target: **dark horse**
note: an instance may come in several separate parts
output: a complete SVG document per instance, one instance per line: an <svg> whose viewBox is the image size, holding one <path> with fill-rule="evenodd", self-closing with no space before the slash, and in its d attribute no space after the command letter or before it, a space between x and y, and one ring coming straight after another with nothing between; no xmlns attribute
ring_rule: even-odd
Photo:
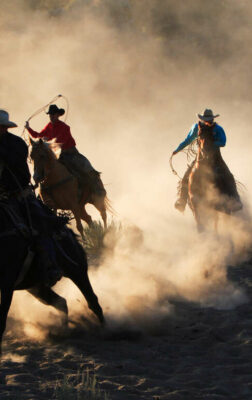
<svg viewBox="0 0 252 400"><path fill-rule="evenodd" d="M62 313L64 317L64 322L67 322L68 309L66 300L54 292L50 287L45 285L38 272L39 256L35 254L28 269L25 265L31 253L32 239L24 225L20 224L10 209L0 203L0 221L1 225L0 238L0 251L1 255L0 276L1 301L0 310L0 353L1 349L2 337L6 327L6 322L8 313L11 303L14 290L26 290L44 304L52 306ZM86 255L73 232L64 225L55 238L52 239L57 262L61 268L64 276L72 280L82 293L87 301L89 307L96 315L101 324L104 322L103 311L93 290L88 277L88 268Z"/></svg>
<svg viewBox="0 0 252 400"><path fill-rule="evenodd" d="M224 161L221 155L220 148L214 145L214 138L212 128L205 125L202 129L199 129L198 142L198 151L196 159L189 177L189 203L196 220L198 231L201 232L205 230L209 222L215 221L215 227L217 228L218 211L228 215L234 212L240 210L242 206L234 178Z"/></svg>

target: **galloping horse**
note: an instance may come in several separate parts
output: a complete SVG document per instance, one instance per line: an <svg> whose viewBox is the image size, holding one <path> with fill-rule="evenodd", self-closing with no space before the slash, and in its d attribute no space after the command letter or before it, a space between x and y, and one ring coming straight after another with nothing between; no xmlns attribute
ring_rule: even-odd
<svg viewBox="0 0 252 400"><path fill-rule="evenodd" d="M20 229L19 221L14 218L10 218L11 212L8 216L8 209L0 204L0 223L1 229L0 234L1 238L0 245L1 260L0 271L0 286L1 294L0 317L0 355L1 351L2 336L5 330L7 317L11 303L14 290L26 290L44 304L52 306L63 314L63 322L67 323L68 307L65 299L58 295L48 286L44 284L39 271L39 255L35 253L32 257L32 245L33 239L28 233ZM72 231L65 226L52 237L57 264L61 267L64 276L72 280L82 293L86 300L90 309L94 312L101 324L104 323L103 311L93 290L88 277L88 266L85 252L83 248ZM13 246L16 248L13 252Z"/></svg>
<svg viewBox="0 0 252 400"><path fill-rule="evenodd" d="M93 193L91 188L87 185L80 191L77 177L70 173L66 167L58 160L52 148L54 144L51 145L41 139L34 141L30 137L30 141L32 148L30 155L34 163L34 169L41 172L38 174L44 179L39 182L39 192L42 199L48 206L54 209L71 210L76 221L76 226L82 237L84 239L81 220L84 220L90 227L92 224L92 219L85 209L85 205L89 203L94 205L100 213L104 223L104 227L106 227L107 221L107 215L106 213L108 202L106 194L100 195Z"/></svg>
<svg viewBox="0 0 252 400"><path fill-rule="evenodd" d="M220 148L214 145L214 139L211 128L205 127L203 131L199 131L198 142L198 151L195 162L189 177L189 203L195 218L198 230L200 232L204 231L209 222L214 221L217 229L218 211L228 215L243 208L236 188L236 184L233 176L226 165L221 155Z"/></svg>

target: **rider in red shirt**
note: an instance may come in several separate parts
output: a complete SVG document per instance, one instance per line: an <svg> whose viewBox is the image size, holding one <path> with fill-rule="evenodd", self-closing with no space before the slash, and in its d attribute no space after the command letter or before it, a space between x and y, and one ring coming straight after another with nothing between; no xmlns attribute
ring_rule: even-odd
<svg viewBox="0 0 252 400"><path fill-rule="evenodd" d="M49 140L55 139L56 143L58 143L61 148L61 152L59 160L60 161L67 166L69 170L80 170L86 174L88 174L94 171L94 169L88 159L84 156L80 154L76 148L76 144L71 134L70 127L59 119L60 116L64 115L65 111L64 109L60 109L54 104L50 106L48 112L51 122L48 123L43 130L39 133L30 128L28 121L25 126L29 133L35 138L41 138L51 141Z"/></svg>
<svg viewBox="0 0 252 400"><path fill-rule="evenodd" d="M50 122L43 129L40 133L37 132L30 128L29 123L26 123L26 127L30 134L35 138L44 138L48 140L56 139L56 143L60 144L63 151L70 148L75 147L76 143L71 134L70 127L59 119L60 116L64 115L65 111L64 109L60 109L55 105L51 105L47 113L50 118Z"/></svg>
<svg viewBox="0 0 252 400"><path fill-rule="evenodd" d="M84 181L86 181L87 176L93 191L99 194L102 193L106 193L100 179L100 173L95 170L87 158L78 152L75 141L71 134L70 127L59 119L60 116L64 115L65 111L63 108L59 109L56 104L51 104L48 111L50 122L46 125L44 129L39 133L30 128L28 120L25 126L29 133L35 138L43 138L50 141L54 138L61 148L61 153L59 159L78 179L81 186ZM34 179L37 184L40 180L40 177L37 171L34 171Z"/></svg>

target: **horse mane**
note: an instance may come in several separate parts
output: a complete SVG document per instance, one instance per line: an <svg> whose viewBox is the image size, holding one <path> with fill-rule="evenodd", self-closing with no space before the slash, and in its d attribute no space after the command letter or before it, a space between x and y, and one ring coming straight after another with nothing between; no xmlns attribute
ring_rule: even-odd
<svg viewBox="0 0 252 400"><path fill-rule="evenodd" d="M55 159L58 159L60 155L61 151L61 144L57 143L56 140L57 139L53 139L49 141L48 141L44 139L40 139L36 141L34 141L36 146L43 146L43 148L48 154L49 155Z"/></svg>
<svg viewBox="0 0 252 400"><path fill-rule="evenodd" d="M46 141L46 145L49 146L50 149L53 153L56 159L59 159L62 149L62 144L56 142L56 139L52 139L50 142Z"/></svg>

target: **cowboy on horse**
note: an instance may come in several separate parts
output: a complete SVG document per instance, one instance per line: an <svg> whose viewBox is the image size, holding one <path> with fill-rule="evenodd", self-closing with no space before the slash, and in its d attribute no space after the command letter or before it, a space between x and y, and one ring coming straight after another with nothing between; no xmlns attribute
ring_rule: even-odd
<svg viewBox="0 0 252 400"><path fill-rule="evenodd" d="M32 137L45 139L49 141L55 139L55 142L61 146L61 153L59 159L59 161L63 163L72 174L78 178L80 189L87 185L91 188L92 193L99 195L105 195L106 192L100 178L100 173L95 170L87 158L78 152L75 141L71 134L70 127L65 123L59 119L66 111L62 108L58 108L56 104L51 104L47 113L49 115L50 121L42 130L39 134L30 127L28 120L25 125L25 126ZM37 170L34 173L34 179L37 184L41 177L39 176Z"/></svg>
<svg viewBox="0 0 252 400"><path fill-rule="evenodd" d="M54 254L50 231L51 223L55 226L59 227L59 221L53 213L36 198L30 185L30 173L27 163L28 149L26 144L23 139L9 132L7 128L14 128L18 126L15 123L9 120L9 114L4 110L0 110L0 208L6 212L14 224L17 228L22 227L20 231L24 230L24 235L30 230L29 234L32 236L33 248L38 255L39 253L41 279L50 286L56 283L62 276L62 272L57 265Z"/></svg>
<svg viewBox="0 0 252 400"><path fill-rule="evenodd" d="M27 163L28 149L26 143L19 137L8 132L8 128L16 128L16 124L9 120L9 115L5 110L0 110L0 238L0 251L1 255L0 274L0 290L1 294L0 309L0 358L1 356L1 347L3 334L5 330L8 313L15 290L26 290L43 304L52 306L61 314L63 327L67 327L68 319L68 307L65 299L54 292L51 287L63 276L69 278L79 289L85 298L90 309L94 312L100 323L104 323L103 311L94 292L88 277L88 266L85 252L72 231L66 226L67 220L61 217L57 217L52 211L36 198L30 182L30 174Z"/></svg>
<svg viewBox="0 0 252 400"><path fill-rule="evenodd" d="M173 156L190 144L196 139L201 137L205 134L209 134L212 138L214 148L218 149L219 155L218 160L222 161L214 166L215 178L215 186L219 189L220 193L226 196L230 199L232 199L232 207L224 211L228 213L242 209L242 204L236 186L235 180L227 165L222 158L220 152L220 147L224 147L226 144L226 136L223 128L214 121L220 114L214 115L212 109L205 109L203 114L198 114L199 122L194 124L186 138L177 148L173 153ZM175 208L181 212L183 212L186 206L188 198L188 190L189 178L192 172L196 162L196 158L189 166L182 179L179 193L179 197L175 203ZM225 184L218 187L218 182L225 180Z"/></svg>

